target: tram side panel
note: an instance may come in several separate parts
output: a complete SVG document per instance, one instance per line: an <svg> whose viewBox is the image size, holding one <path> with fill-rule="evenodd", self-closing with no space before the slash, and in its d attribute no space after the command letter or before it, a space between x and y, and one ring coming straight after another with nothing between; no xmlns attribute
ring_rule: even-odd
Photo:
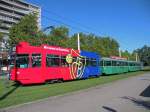
<svg viewBox="0 0 150 112"><path fill-rule="evenodd" d="M101 75L102 73L100 66L99 68L100 57L97 53L85 51L81 51L81 56L84 58L81 60L86 60L86 62L83 61L84 69L82 78L97 77Z"/></svg>

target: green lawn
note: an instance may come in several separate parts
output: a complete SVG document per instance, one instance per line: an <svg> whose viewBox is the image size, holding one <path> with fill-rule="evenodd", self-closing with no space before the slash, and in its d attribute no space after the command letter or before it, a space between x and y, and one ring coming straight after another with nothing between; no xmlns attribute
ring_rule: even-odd
<svg viewBox="0 0 150 112"><path fill-rule="evenodd" d="M84 89L98 85L111 82L114 81L132 76L139 75L145 73L145 71L141 71L139 72L135 72L123 74L110 76L102 76L98 78L94 78L85 80L80 80L67 82L63 83L47 84L32 86L15 86L13 82L9 82L9 84L3 79L0 80L0 108L6 107L19 104L36 100L49 97L67 93L79 90ZM7 88L6 86L7 84Z"/></svg>

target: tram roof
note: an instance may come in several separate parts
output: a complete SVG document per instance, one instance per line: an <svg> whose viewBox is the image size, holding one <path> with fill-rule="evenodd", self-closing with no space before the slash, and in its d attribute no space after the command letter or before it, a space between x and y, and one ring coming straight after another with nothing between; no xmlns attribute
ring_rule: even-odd
<svg viewBox="0 0 150 112"><path fill-rule="evenodd" d="M141 63L138 61L139 62L135 61L123 60L115 59L104 57L102 58L101 59L101 60L112 61L119 61L132 63Z"/></svg>

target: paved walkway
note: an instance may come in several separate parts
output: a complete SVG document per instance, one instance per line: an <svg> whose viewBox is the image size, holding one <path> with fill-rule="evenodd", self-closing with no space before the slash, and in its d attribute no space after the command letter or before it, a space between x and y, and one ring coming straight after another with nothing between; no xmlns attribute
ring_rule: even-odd
<svg viewBox="0 0 150 112"><path fill-rule="evenodd" d="M150 110L150 73L149 75L148 73L140 76L131 77L127 79L121 80L101 86L97 86L97 87L85 90L68 95L63 96L53 97L46 99L45 100L27 104L11 108L8 108L4 111L9 112L149 112Z"/></svg>

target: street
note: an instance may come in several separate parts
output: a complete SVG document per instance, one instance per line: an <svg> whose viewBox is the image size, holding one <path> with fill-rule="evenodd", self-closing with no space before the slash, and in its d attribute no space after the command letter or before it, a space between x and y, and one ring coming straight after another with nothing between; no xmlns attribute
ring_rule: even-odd
<svg viewBox="0 0 150 112"><path fill-rule="evenodd" d="M25 104L19 106L11 107L4 109L7 112L146 112L150 111L150 73L145 73L144 75L140 75L121 80L115 82L102 85L88 89L72 93L62 96L51 97L43 100Z"/></svg>

